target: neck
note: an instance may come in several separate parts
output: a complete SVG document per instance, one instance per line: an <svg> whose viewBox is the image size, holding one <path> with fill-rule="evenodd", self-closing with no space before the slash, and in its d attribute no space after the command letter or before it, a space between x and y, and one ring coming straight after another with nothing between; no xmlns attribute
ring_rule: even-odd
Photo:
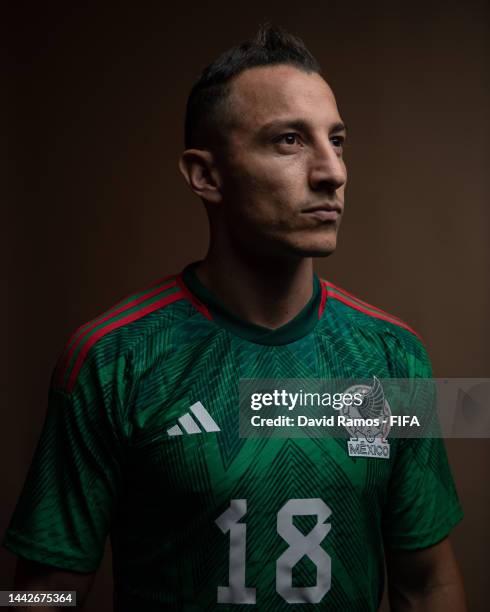
<svg viewBox="0 0 490 612"><path fill-rule="evenodd" d="M226 308L237 316L254 324L273 329L282 326L295 317L304 307L312 297L313 287L313 265L312 258L285 259L261 257L234 251L221 253L211 247L206 257L196 269L196 273L199 279L221 302Z"/></svg>

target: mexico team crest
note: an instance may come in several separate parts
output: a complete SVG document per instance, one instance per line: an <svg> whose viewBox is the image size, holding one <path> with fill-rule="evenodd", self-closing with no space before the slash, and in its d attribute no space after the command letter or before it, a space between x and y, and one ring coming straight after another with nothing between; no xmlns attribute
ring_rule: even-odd
<svg viewBox="0 0 490 612"><path fill-rule="evenodd" d="M345 418L342 423L351 436L347 443L349 457L360 457L390 459L390 446L387 439L391 426L391 410L380 382L377 378L373 377L373 386L357 384L348 388L343 394L360 394L363 398L361 405L344 405L341 410Z"/></svg>

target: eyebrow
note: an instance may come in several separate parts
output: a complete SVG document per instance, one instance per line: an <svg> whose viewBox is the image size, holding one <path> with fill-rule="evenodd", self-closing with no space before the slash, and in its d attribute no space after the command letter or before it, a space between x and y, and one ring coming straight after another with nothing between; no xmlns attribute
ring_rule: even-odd
<svg viewBox="0 0 490 612"><path fill-rule="evenodd" d="M288 119L282 120L273 120L265 124L259 129L258 134L263 135L268 132L276 129L287 128L292 128L298 130L302 130L306 131L309 127L307 122L302 119ZM347 132L347 126L341 121L332 125L329 131L330 134L336 134L342 132Z"/></svg>

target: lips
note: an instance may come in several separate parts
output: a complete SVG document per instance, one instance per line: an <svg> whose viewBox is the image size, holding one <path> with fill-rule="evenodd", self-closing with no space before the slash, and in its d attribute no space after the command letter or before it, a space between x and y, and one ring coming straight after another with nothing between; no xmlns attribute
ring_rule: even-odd
<svg viewBox="0 0 490 612"><path fill-rule="evenodd" d="M302 213L320 221L333 221L337 220L340 215L342 211L341 207L335 204L325 204L321 205L313 206L302 211Z"/></svg>

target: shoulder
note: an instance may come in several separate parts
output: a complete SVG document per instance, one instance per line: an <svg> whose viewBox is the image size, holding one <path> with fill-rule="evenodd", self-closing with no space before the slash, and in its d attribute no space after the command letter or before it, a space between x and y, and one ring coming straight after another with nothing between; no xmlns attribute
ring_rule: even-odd
<svg viewBox="0 0 490 612"><path fill-rule="evenodd" d="M71 393L84 370L91 370L93 380L94 371L99 379L105 373L113 379L114 369L124 369L126 361L138 343L156 333L162 332L179 320L177 306L188 300L185 288L181 285L179 275L174 274L163 278L142 290L130 294L99 315L76 329L67 342L59 359L52 378L52 387ZM179 309L182 314L184 309Z"/></svg>
<svg viewBox="0 0 490 612"><path fill-rule="evenodd" d="M431 369L426 347L423 339L419 332L401 318L367 302L341 287L325 279L320 279L325 298L325 306L328 310L331 317L336 318L338 324L348 328L363 337L383 345L384 349L400 352L409 363L410 373L420 372L426 375Z"/></svg>

